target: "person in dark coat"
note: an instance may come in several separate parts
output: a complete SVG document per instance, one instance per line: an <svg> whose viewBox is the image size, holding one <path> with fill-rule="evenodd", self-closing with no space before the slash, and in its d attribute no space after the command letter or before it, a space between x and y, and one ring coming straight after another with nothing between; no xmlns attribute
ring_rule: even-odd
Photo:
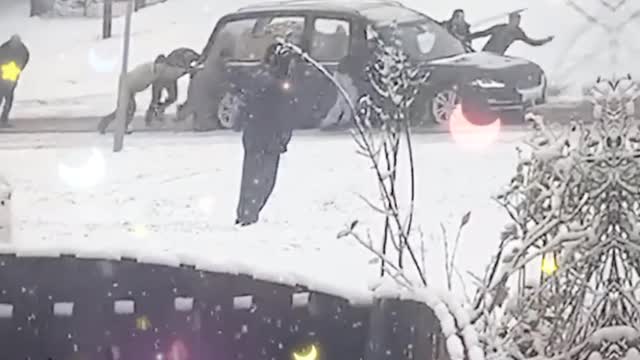
<svg viewBox="0 0 640 360"><path fill-rule="evenodd" d="M521 16L518 12L509 13L509 20L507 24L501 24L493 26L485 30L473 33L468 36L469 40L490 36L489 39L482 50L485 51L495 53L500 55L504 55L507 49L516 41L522 41L531 46L541 46L553 40L553 35L542 39L533 39L527 36L520 26Z"/></svg>
<svg viewBox="0 0 640 360"><path fill-rule="evenodd" d="M290 70L292 62L292 57L284 53L281 44L272 44L267 50L264 57L262 67L246 86L239 85L245 95L245 115L242 139L244 150L244 155L241 186L237 213L236 224L243 226L251 225L257 222L259 218L259 214L266 204L274 188L281 154L287 151L287 147L292 135L291 107L294 97L290 81Z"/></svg>
<svg viewBox="0 0 640 360"><path fill-rule="evenodd" d="M164 59L164 63L178 69L185 69L185 73L176 72L175 74L166 74L166 76L162 76L152 83L151 89L152 97L145 118L146 125L149 126L153 120L158 120L164 113L167 108L177 101L178 95L178 79L184 74L189 73L192 78L195 73L195 63L199 60L200 56L198 53L191 49L183 47L172 51ZM163 90L167 92L167 97L162 101Z"/></svg>
<svg viewBox="0 0 640 360"><path fill-rule="evenodd" d="M0 127L9 127L9 116L14 100L14 93L18 83L20 75L29 62L30 54L27 48L18 35L13 35L8 41L0 45L0 103L3 103L3 108L0 117Z"/></svg>
<svg viewBox="0 0 640 360"><path fill-rule="evenodd" d="M466 22L464 10L460 9L455 9L449 19L440 24L452 35L461 41L466 47L470 48L471 46L468 38L470 34L470 24Z"/></svg>

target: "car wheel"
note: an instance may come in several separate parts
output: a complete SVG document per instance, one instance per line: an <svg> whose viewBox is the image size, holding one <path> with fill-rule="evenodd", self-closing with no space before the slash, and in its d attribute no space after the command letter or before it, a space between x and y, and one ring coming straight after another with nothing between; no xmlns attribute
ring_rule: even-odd
<svg viewBox="0 0 640 360"><path fill-rule="evenodd" d="M220 101L218 105L217 114L218 120L222 129L234 129L238 121L238 116L240 111L241 101L240 97L231 93L227 92Z"/></svg>
<svg viewBox="0 0 640 360"><path fill-rule="evenodd" d="M460 102L460 99L457 93L454 89L445 89L435 94L430 102L430 113L431 119L437 124L443 125L447 124L453 112Z"/></svg>

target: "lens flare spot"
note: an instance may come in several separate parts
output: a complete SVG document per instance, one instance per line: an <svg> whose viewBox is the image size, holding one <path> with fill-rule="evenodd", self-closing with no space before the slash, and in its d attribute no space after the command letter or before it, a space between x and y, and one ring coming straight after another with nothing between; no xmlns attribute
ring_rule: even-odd
<svg viewBox="0 0 640 360"><path fill-rule="evenodd" d="M118 55L119 51L115 49L108 50L104 52L110 53L111 56L107 57L100 54L96 48L90 48L87 54L87 61L93 70L99 73L111 73L117 70L117 67L120 62L120 59Z"/></svg>
<svg viewBox="0 0 640 360"><path fill-rule="evenodd" d="M319 358L319 353L317 348L316 345L310 345L305 349L301 351L293 353L293 359L296 360L318 360Z"/></svg>
<svg viewBox="0 0 640 360"><path fill-rule="evenodd" d="M189 353L187 348L184 342L180 340L175 340L171 345L169 351L167 355L167 360L187 360L189 357Z"/></svg>
<svg viewBox="0 0 640 360"><path fill-rule="evenodd" d="M63 183L73 188L81 189L85 189L93 187L99 184L104 178L106 174L106 161L104 156L100 150L93 148L88 159L87 158L81 166L71 166L66 163L61 161L58 165L58 176ZM74 160L75 156L65 156L66 160Z"/></svg>
<svg viewBox="0 0 640 360"><path fill-rule="evenodd" d="M548 276L552 276L558 269L558 267L557 263L553 254L545 254L542 260L541 269L544 274Z"/></svg>
<svg viewBox="0 0 640 360"><path fill-rule="evenodd" d="M136 224L130 228L130 232L136 237L140 238L144 238L148 237L150 233L146 225L140 224Z"/></svg>
<svg viewBox="0 0 640 360"><path fill-rule="evenodd" d="M15 61L10 61L10 62L0 65L0 71L2 75L2 79L6 81L15 82L17 81L21 73L21 69L20 68Z"/></svg>
<svg viewBox="0 0 640 360"><path fill-rule="evenodd" d="M465 116L459 104L452 113L449 123L449 131L453 139L457 145L467 150L481 150L493 144L497 139L500 133L501 127L501 120L498 118L490 124L484 125L476 125L469 121Z"/></svg>
<svg viewBox="0 0 640 360"><path fill-rule="evenodd" d="M146 315L143 315L136 318L136 329L143 331L146 331L150 329L152 325L150 320L149 319Z"/></svg>
<svg viewBox="0 0 640 360"><path fill-rule="evenodd" d="M200 198L198 202L198 208L204 213L208 215L212 214L213 213L214 205L215 202L213 196L205 196L201 198Z"/></svg>

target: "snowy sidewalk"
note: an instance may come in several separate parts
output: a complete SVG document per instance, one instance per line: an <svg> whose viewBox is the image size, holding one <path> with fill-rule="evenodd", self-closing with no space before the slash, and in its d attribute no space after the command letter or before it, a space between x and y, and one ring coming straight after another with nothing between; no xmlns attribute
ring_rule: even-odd
<svg viewBox="0 0 640 360"><path fill-rule="evenodd" d="M97 132L97 125L100 120L101 116L82 116L78 117L61 117L17 118L11 119L11 128L0 128L0 133L88 133ZM188 122L172 124L170 121L164 124L160 123L156 123L151 127L145 127L144 116L135 116L133 123L134 131L141 132L177 132L192 131ZM112 124L109 130L113 129L115 124Z"/></svg>

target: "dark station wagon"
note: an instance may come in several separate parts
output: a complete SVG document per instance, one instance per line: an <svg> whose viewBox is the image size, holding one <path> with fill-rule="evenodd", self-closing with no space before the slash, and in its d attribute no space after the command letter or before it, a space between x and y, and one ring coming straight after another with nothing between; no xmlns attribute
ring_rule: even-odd
<svg viewBox="0 0 640 360"><path fill-rule="evenodd" d="M217 128L234 128L241 105L241 94L233 89L234 77L249 77L260 61L268 45L274 42L277 36L286 36L330 70L335 71L342 60L349 56L351 61L361 62L363 69L370 60L368 26L372 27L384 37L388 37L395 22L402 47L413 62L428 69L431 73L430 79L420 91L412 112L413 120L445 123L459 100L456 90L462 84L468 84L484 93L492 108L499 110L524 110L528 107L545 102L546 76L539 66L527 60L484 52L468 52L460 41L447 32L438 22L423 14L394 1L379 0L344 2L332 0L294 0L246 7L223 17L218 21L205 49L207 56L203 70L196 74L190 85L188 100L190 114L195 115L195 122L201 130ZM336 100L337 91L331 83L309 64L300 60L292 71L292 90L296 92L296 109L291 110L299 119L298 128L313 128L318 126ZM218 60L219 50L216 45L224 36L231 49L227 49L226 76L210 69ZM359 73L352 76L362 77Z"/></svg>

